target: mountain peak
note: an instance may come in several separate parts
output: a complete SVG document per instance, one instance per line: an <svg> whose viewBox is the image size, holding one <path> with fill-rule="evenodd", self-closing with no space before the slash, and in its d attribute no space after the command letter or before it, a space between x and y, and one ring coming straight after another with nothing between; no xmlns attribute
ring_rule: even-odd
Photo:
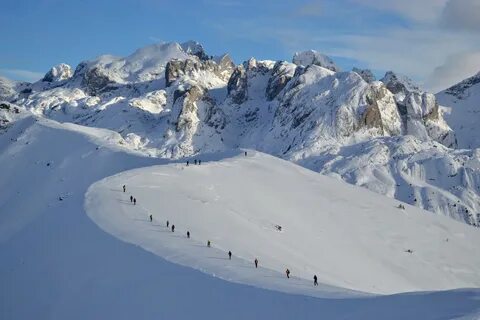
<svg viewBox="0 0 480 320"><path fill-rule="evenodd" d="M72 77L73 74L72 69L70 65L63 63L61 63L51 68L45 75L42 80L42 81L49 82L57 82L61 81L66 80Z"/></svg>
<svg viewBox="0 0 480 320"><path fill-rule="evenodd" d="M480 84L480 72L478 72L478 73L456 84L445 90L445 93L456 97L459 99L464 99L467 94L467 91L471 88L479 84Z"/></svg>
<svg viewBox="0 0 480 320"><path fill-rule="evenodd" d="M184 52L191 55L195 55L196 56L202 60L207 60L209 56L206 53L204 49L203 45L198 42L193 40L189 40L181 44L180 45Z"/></svg>
<svg viewBox="0 0 480 320"><path fill-rule="evenodd" d="M341 71L340 69L331 58L317 51L313 50L307 50L309 51L296 52L293 57L292 62L297 65L301 65L307 67L305 66L315 65L326 68L332 71L337 72Z"/></svg>

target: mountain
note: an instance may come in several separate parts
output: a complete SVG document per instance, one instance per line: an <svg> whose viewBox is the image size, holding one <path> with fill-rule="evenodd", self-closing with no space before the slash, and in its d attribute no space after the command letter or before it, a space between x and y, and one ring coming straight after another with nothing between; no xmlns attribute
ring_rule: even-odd
<svg viewBox="0 0 480 320"><path fill-rule="evenodd" d="M72 76L67 72L56 81L49 82L51 72L42 80L15 91L6 102L33 113L58 121L112 130L120 134L130 147L160 158L178 159L199 154L241 148L255 149L296 163L316 171L443 215L474 225L478 225L480 208L478 154L471 150L458 150L455 133L442 118L444 110L437 102L435 96L422 90L406 77L390 72L380 81L375 81L368 71L341 72L331 59L315 51L296 53L292 62L250 59L236 66L227 54L216 57L208 55L200 44L191 41L182 44L174 43L155 44L141 49L126 57L103 56L79 63Z"/></svg>
<svg viewBox="0 0 480 320"><path fill-rule="evenodd" d="M398 201L317 174L288 162L251 150L246 157L238 150L199 156L203 164L186 166L184 159L180 161L151 157L148 149L135 150L135 142L111 130L59 122L32 114L20 107L18 113L12 112L10 125L0 133L0 239L0 319L7 319L171 319L318 319L319 315L331 319L412 319L425 320L478 318L480 290L462 289L379 295L368 292L394 292L419 289L444 289L478 285L478 230L445 217L431 215L407 204L404 209L397 208ZM167 219L177 227L172 233L165 225ZM313 274L318 274L319 286L313 287ZM259 268L253 266L253 255L258 255ZM136 196L137 205L130 204L129 195ZM291 269L290 279L285 278L286 267ZM231 261L226 254L230 249L233 253ZM206 247L207 238L212 241L211 248ZM346 288L362 288L364 293ZM190 240L185 236L186 230L191 232Z"/></svg>
<svg viewBox="0 0 480 320"><path fill-rule="evenodd" d="M445 117L449 124L456 131L459 147L464 148L472 149L480 147L480 137L477 133L477 125L480 120L480 72L475 75L441 92L436 95L439 102L444 106L449 107Z"/></svg>

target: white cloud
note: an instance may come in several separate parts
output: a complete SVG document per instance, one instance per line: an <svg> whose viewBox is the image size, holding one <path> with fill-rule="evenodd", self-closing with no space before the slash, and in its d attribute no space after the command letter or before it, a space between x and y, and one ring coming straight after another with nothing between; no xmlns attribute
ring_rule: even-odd
<svg viewBox="0 0 480 320"><path fill-rule="evenodd" d="M480 51L475 52L467 52L448 56L445 62L441 65L434 69L428 78L426 83L429 89L433 92L438 92L447 88L479 72L480 70Z"/></svg>
<svg viewBox="0 0 480 320"><path fill-rule="evenodd" d="M349 0L357 4L368 6L373 9L395 13L406 18L419 22L426 22L433 21L437 19L448 0Z"/></svg>
<svg viewBox="0 0 480 320"><path fill-rule="evenodd" d="M13 69L0 69L0 73L4 75L6 77L15 80L34 82L40 80L45 75L42 73L27 70Z"/></svg>
<svg viewBox="0 0 480 320"><path fill-rule="evenodd" d="M480 32L480 0L449 0L443 11L440 21L441 25L455 30L463 31L467 31Z"/></svg>
<svg viewBox="0 0 480 320"><path fill-rule="evenodd" d="M473 36L463 36L446 32L440 33L435 30L392 29L365 35L330 35L313 37L317 42L317 47L324 43L327 50L324 50L326 54L358 60L365 62L369 68L384 70L393 70L407 75L422 84L433 69L445 62L446 57L458 53L459 49L466 51L474 51L480 47Z"/></svg>

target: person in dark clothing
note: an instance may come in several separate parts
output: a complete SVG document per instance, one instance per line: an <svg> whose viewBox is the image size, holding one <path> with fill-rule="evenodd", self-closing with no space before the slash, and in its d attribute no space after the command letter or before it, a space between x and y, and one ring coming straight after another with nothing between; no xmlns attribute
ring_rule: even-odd
<svg viewBox="0 0 480 320"><path fill-rule="evenodd" d="M187 161L186 164L186 166L189 166L189 161Z"/></svg>
<svg viewBox="0 0 480 320"><path fill-rule="evenodd" d="M130 196L130 200L132 204L133 201L133 196Z"/></svg>
<svg viewBox="0 0 480 320"><path fill-rule="evenodd" d="M151 223L153 221L153 217L150 213L149 219L150 217L150 221Z"/></svg>
<svg viewBox="0 0 480 320"><path fill-rule="evenodd" d="M198 164L201 165L201 160L198 160Z"/></svg>
<svg viewBox="0 0 480 320"><path fill-rule="evenodd" d="M169 221L167 219L166 225L168 229L169 226Z"/></svg>
<svg viewBox="0 0 480 320"><path fill-rule="evenodd" d="M171 231L172 230L173 233L175 229L175 227L172 223Z"/></svg>
<svg viewBox="0 0 480 320"><path fill-rule="evenodd" d="M286 274L287 278L291 278L289 277L290 275L290 271L287 267L286 272Z"/></svg>
<svg viewBox="0 0 480 320"><path fill-rule="evenodd" d="M230 252L229 250L228 255L230 260L231 260L232 254L231 250Z"/></svg>
<svg viewBox="0 0 480 320"><path fill-rule="evenodd" d="M207 242L207 247L211 247L211 243L209 239Z"/></svg>
<svg viewBox="0 0 480 320"><path fill-rule="evenodd" d="M245 158L247 155L247 151L245 151L244 155L245 153Z"/></svg>
<svg viewBox="0 0 480 320"><path fill-rule="evenodd" d="M187 231L187 238L190 238L190 233L191 232Z"/></svg>
<svg viewBox="0 0 480 320"><path fill-rule="evenodd" d="M254 263L255 264L255 268L258 268L258 260L259 259L255 258Z"/></svg>
<svg viewBox="0 0 480 320"><path fill-rule="evenodd" d="M123 192L126 192L126 187L127 186L123 185Z"/></svg>
<svg viewBox="0 0 480 320"><path fill-rule="evenodd" d="M315 274L313 278L314 280L314 286L318 286L318 279L316 275Z"/></svg>
<svg viewBox="0 0 480 320"><path fill-rule="evenodd" d="M194 159L194 164L197 165L197 161L198 160Z"/></svg>
<svg viewBox="0 0 480 320"><path fill-rule="evenodd" d="M133 198L133 202L135 206L136 204L136 198Z"/></svg>

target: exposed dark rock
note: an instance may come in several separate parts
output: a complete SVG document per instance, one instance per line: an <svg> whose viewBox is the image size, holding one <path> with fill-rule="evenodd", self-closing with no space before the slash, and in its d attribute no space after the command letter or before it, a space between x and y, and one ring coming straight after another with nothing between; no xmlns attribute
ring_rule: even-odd
<svg viewBox="0 0 480 320"><path fill-rule="evenodd" d="M295 68L291 68L287 62L281 61L277 61L272 71L272 75L268 83L266 90L266 95L268 100L272 100L284 89L287 84L292 78L295 72Z"/></svg>

